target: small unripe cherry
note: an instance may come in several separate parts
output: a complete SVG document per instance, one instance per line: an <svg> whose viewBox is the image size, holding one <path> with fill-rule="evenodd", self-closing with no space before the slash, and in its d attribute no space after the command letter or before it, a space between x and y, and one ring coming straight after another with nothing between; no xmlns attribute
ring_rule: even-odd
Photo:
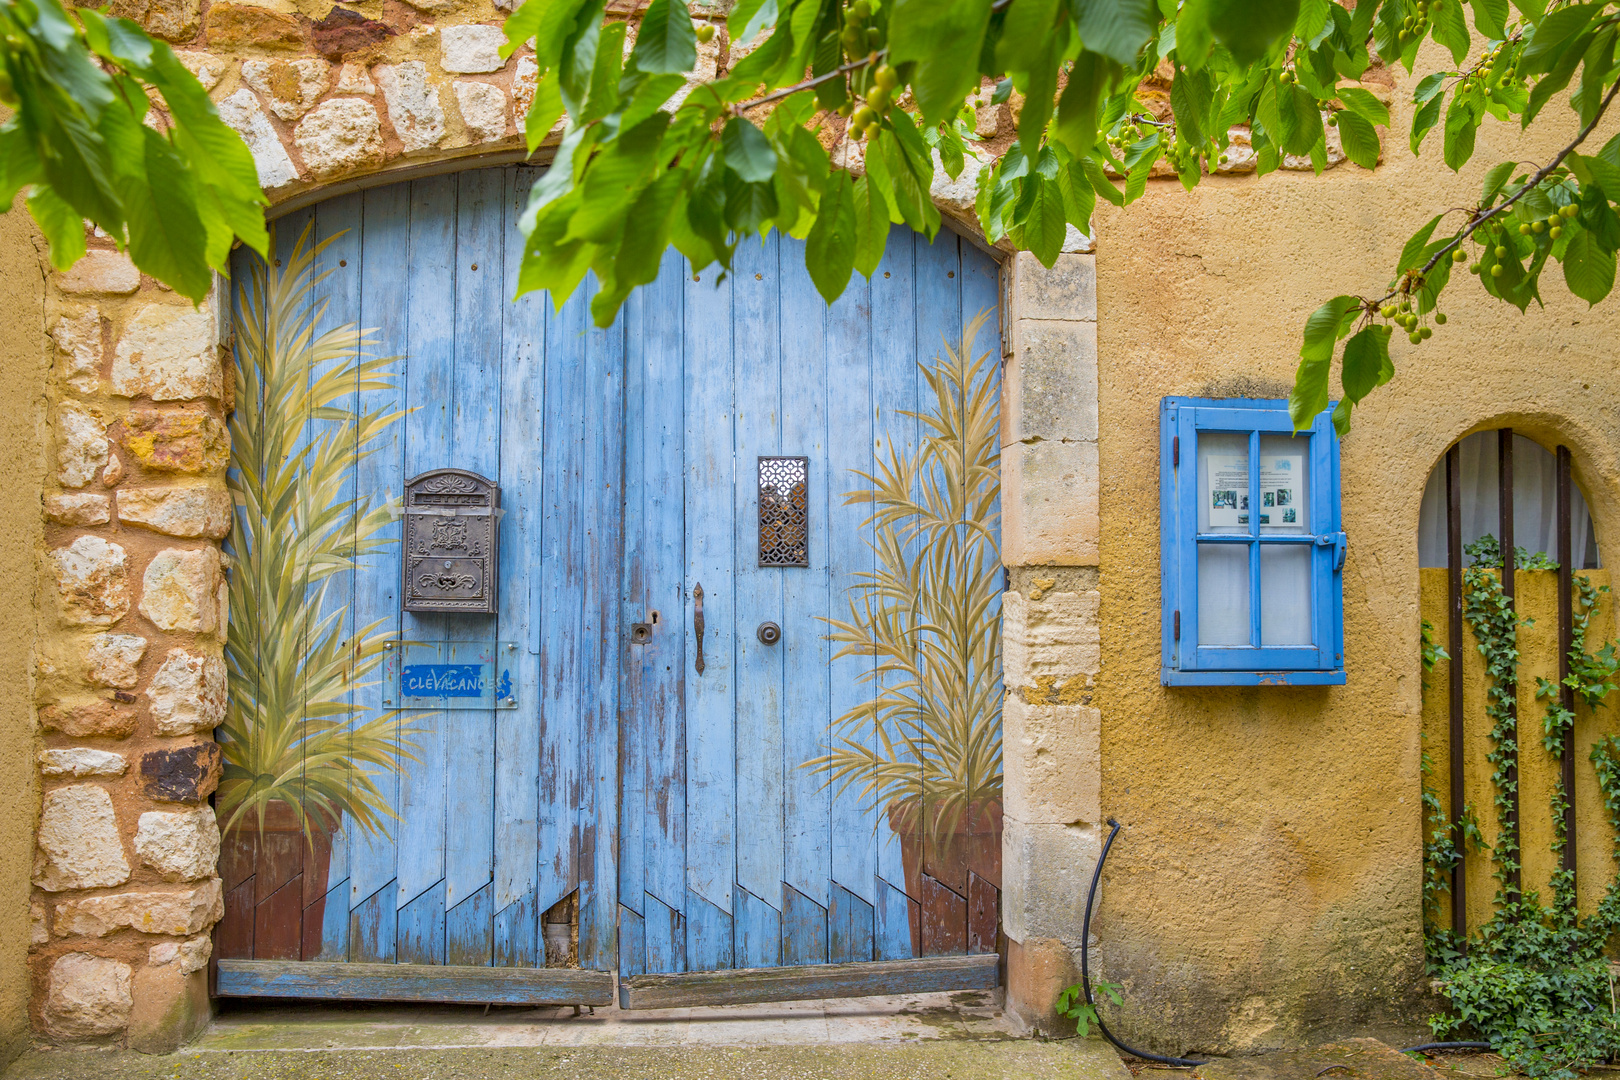
<svg viewBox="0 0 1620 1080"><path fill-rule="evenodd" d="M1563 231L1561 226L1552 226L1548 231L1550 238L1555 239L1555 240L1561 237Z"/></svg>
<svg viewBox="0 0 1620 1080"><path fill-rule="evenodd" d="M1435 323L1439 325L1444 325L1449 320L1446 314L1439 312L1435 312L1434 319Z"/></svg>
<svg viewBox="0 0 1620 1080"><path fill-rule="evenodd" d="M1508 252L1506 246L1497 246L1494 250L1494 255L1498 260L1506 257Z"/></svg>
<svg viewBox="0 0 1620 1080"><path fill-rule="evenodd" d="M1424 340L1431 337L1433 333L1432 327L1424 326L1418 332Z"/></svg>
<svg viewBox="0 0 1620 1080"><path fill-rule="evenodd" d="M898 75L890 65L882 65L874 73L874 81L879 88L891 90L898 86L899 80Z"/></svg>
<svg viewBox="0 0 1620 1080"><path fill-rule="evenodd" d="M1531 223L1531 231L1538 234L1544 231L1546 227L1546 222L1538 220Z"/></svg>
<svg viewBox="0 0 1620 1080"><path fill-rule="evenodd" d="M1532 230L1531 226L1528 224L1520 224L1518 227L1518 232L1522 235L1529 235Z"/></svg>
<svg viewBox="0 0 1620 1080"><path fill-rule="evenodd" d="M1422 335L1418 332L1414 331L1408 335L1409 341L1413 344L1419 344L1423 340Z"/></svg>
<svg viewBox="0 0 1620 1080"><path fill-rule="evenodd" d="M700 43L708 43L714 38L716 30L712 24L705 23L698 26L695 31L696 40Z"/></svg>
<svg viewBox="0 0 1620 1080"><path fill-rule="evenodd" d="M1501 277L1505 271L1502 264L1499 263L1492 266L1490 270L1491 277Z"/></svg>
<svg viewBox="0 0 1620 1080"><path fill-rule="evenodd" d="M1452 255L1453 261L1458 263L1466 261L1467 257L1466 251L1459 247L1454 249Z"/></svg>
<svg viewBox="0 0 1620 1080"><path fill-rule="evenodd" d="M1560 208L1561 215L1567 218L1574 218L1579 212L1579 207L1574 204L1568 204Z"/></svg>

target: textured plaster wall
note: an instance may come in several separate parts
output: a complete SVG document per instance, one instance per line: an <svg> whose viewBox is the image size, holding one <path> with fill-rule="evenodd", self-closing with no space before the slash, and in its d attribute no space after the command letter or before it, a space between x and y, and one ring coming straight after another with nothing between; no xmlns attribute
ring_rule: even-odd
<svg viewBox="0 0 1620 1080"><path fill-rule="evenodd" d="M16 209L0 217L0 302L11 315L0 321L0 384L5 385L5 408L0 411L0 579L10 584L0 595L0 790L0 1066L21 1052L27 1041L30 984L28 968L30 868L39 805L33 753L37 742L31 678L36 596L35 565L41 545L39 490L44 470L43 431L46 354L43 306L44 279L35 254L33 225L19 202Z"/></svg>
<svg viewBox="0 0 1620 1080"><path fill-rule="evenodd" d="M1163 688L1160 683L1158 400L1165 395L1286 397L1297 361L1299 330L1310 311L1333 294L1377 291L1395 264L1403 240L1435 210L1476 200L1484 170L1504 157L1544 162L1567 136L1563 101L1548 108L1549 130L1521 138L1516 126L1486 123L1474 161L1456 177L1441 165L1437 138L1420 164L1406 148L1411 82L1398 85L1383 167L1208 181L1191 194L1157 182L1138 205L1100 217L1097 268L1099 386L1101 661L1093 698L1100 711L1101 806L1127 826L1111 855L1095 935L1095 971L1126 986L1119 1031L1156 1051L1251 1051L1345 1032L1415 1032L1425 1010L1420 923L1419 592L1416 540L1421 494L1429 470L1451 441L1475 429L1508 424L1547 445L1569 444L1609 559L1620 557L1619 305L1589 309L1568 294L1556 269L1542 279L1547 306L1525 316L1489 300L1467 273L1458 274L1443 306L1451 321L1419 348L1396 339L1396 380L1356 411L1354 431L1343 441L1343 517L1350 544L1344 575L1347 686L1331 688Z"/></svg>

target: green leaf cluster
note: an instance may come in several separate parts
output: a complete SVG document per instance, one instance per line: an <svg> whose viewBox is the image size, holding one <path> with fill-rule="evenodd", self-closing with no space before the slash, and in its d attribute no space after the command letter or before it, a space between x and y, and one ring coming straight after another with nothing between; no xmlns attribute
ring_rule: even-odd
<svg viewBox="0 0 1620 1080"><path fill-rule="evenodd" d="M262 254L266 249L265 204L252 155L237 134L224 124L201 85L165 43L152 39L136 23L82 7L70 13L55 0L0 0L0 101L12 114L0 127L0 208L9 209L18 193L26 190L28 208L49 242L51 263L64 270L86 252L86 221L108 233L141 270L198 303L208 294L214 271L227 272L230 248L237 238ZM158 117L151 116L154 97L163 103Z"/></svg>

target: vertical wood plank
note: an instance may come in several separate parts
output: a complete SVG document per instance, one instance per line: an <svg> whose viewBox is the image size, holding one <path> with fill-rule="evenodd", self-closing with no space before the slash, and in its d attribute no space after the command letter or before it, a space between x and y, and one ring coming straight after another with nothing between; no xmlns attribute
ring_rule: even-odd
<svg viewBox="0 0 1620 1080"><path fill-rule="evenodd" d="M359 192L323 201L315 209L314 240L327 244L313 266L316 275L326 275L316 289L316 302L326 306L316 328L320 333L349 324L363 331L361 274L363 201ZM327 872L305 874L305 959L343 960L347 954L350 823L334 822L337 829L330 842ZM339 632L346 643L355 632L354 605L357 572L349 571L329 578L325 588L321 616L341 611ZM341 498L347 501L357 498L358 443L350 444L355 460L349 467ZM359 415L360 399L357 382L338 405ZM362 354L376 355L375 349L362 347ZM353 704L355 695L351 688L345 699Z"/></svg>
<svg viewBox="0 0 1620 1080"><path fill-rule="evenodd" d="M919 326L928 326L920 310L918 250L926 243L906 227L893 225L882 262L872 280L871 316L872 412L872 458L866 470L872 472L893 453L904 452L916 444L916 422L903 413L916 408L916 368ZM891 830L890 805L877 806L877 873L884 881L903 892L909 891L901 839ZM880 945L883 956L911 956L915 942L903 952L898 938ZM880 684L874 683L861 687L868 699ZM887 932L895 932L895 919L882 923ZM880 895L874 906L879 908L884 901Z"/></svg>
<svg viewBox="0 0 1620 1080"><path fill-rule="evenodd" d="M589 420L581 488L585 594L580 680L588 704L583 719L579 831L579 959L582 967L608 971L616 967L618 808L619 663L625 648L620 631L621 581L623 542L624 325L619 321L607 329L592 326L587 338L585 410Z"/></svg>
<svg viewBox="0 0 1620 1080"><path fill-rule="evenodd" d="M755 630L762 621L787 622L783 605L783 577L805 571L759 567L759 525L758 458L801 450L785 450L780 426L781 358L780 290L784 285L777 271L778 233L758 241L745 239L736 250L733 274L734 431L732 445L734 468L729 504L721 511L733 529L733 561L730 574L734 598L735 702L735 777L738 814L736 825L736 884L756 898L776 897L786 877L783 808L783 699L784 643L767 645L759 641ZM725 589L706 586L718 602ZM744 933L740 912L736 932Z"/></svg>
<svg viewBox="0 0 1620 1080"><path fill-rule="evenodd" d="M350 910L350 960L357 962L391 963L396 961L397 919L395 900L398 892L391 881Z"/></svg>
<svg viewBox="0 0 1620 1080"><path fill-rule="evenodd" d="M827 910L810 898L787 885L783 885L782 932L782 963L790 966L824 964L828 962L828 925Z"/></svg>
<svg viewBox="0 0 1620 1080"><path fill-rule="evenodd" d="M692 890L688 890L684 918L688 966L694 971L719 970L735 966L733 915L708 901Z"/></svg>
<svg viewBox="0 0 1620 1080"><path fill-rule="evenodd" d="M739 886L734 892L734 944L736 965L741 968L778 967L782 962L783 919L777 908Z"/></svg>
<svg viewBox="0 0 1620 1080"><path fill-rule="evenodd" d="M872 319L874 294L894 302L893 290L881 291L878 284L892 285L895 259L890 255L888 268L878 268L872 281L857 277L826 313L826 497L822 509L828 524L826 537L829 616L851 622L855 616L850 603L859 597L850 590L860 582L857 575L874 569L873 528L866 522L874 507L868 498L846 505L845 495L869 486L855 473L872 471L873 459ZM830 792L831 878L870 905L875 903L878 886L878 844L888 836L887 825L878 823L881 811L860 783ZM833 658L829 649L827 725L870 698L875 685L861 680L873 669L873 658L862 654ZM873 741L869 732L856 742L870 750Z"/></svg>
<svg viewBox="0 0 1620 1080"><path fill-rule="evenodd" d="M649 315L645 302L645 289L637 289L629 298L621 314L625 328L623 510L623 532L621 608L619 762L617 879L620 904L618 966L621 975L644 963L645 944L640 915L646 880L644 869L648 767L645 723L647 664L650 641L636 641L630 633L633 624L649 622L645 508L646 481L645 340Z"/></svg>
<svg viewBox="0 0 1620 1080"><path fill-rule="evenodd" d="M444 965L445 927L445 884L442 879L399 910L397 917L397 955L400 964Z"/></svg>
<svg viewBox="0 0 1620 1080"><path fill-rule="evenodd" d="M643 897L645 957L645 971L649 973L666 973L687 971L684 919L679 909L667 905L650 893Z"/></svg>
<svg viewBox="0 0 1620 1080"><path fill-rule="evenodd" d="M492 964L494 944L493 919L493 884L491 881L447 911L445 918L445 963L453 965L471 965L486 966Z"/></svg>
<svg viewBox="0 0 1620 1080"><path fill-rule="evenodd" d="M441 466L451 457L455 384L454 305L446 300L455 296L455 175L413 181L410 185L410 230L405 291L410 299L406 314L409 361L405 392L412 410L406 417L405 474L407 478ZM438 710L423 710L410 716L419 752L402 770L398 811L401 819L398 875L401 960L405 955L407 917L418 921L428 909L413 902L445 878L446 766L451 740L450 719ZM426 643L446 640L450 619L446 616L403 613L402 630L405 640ZM412 949L426 930L413 922ZM443 894L439 894L438 909L442 918Z"/></svg>
<svg viewBox="0 0 1620 1080"><path fill-rule="evenodd" d="M406 316L408 293L404 272L409 263L409 186L403 184L369 190L362 197L362 247L357 271L361 286L361 326L375 329L376 353L399 358L392 367L393 386L361 392L359 405L362 413L405 409L408 351ZM400 526L396 521L380 533L390 542L380 553L367 558L355 572L353 614L357 628L381 622L380 632L399 634ZM379 832L354 834L350 843L349 906L352 912L371 901L378 890L393 885L396 872L398 822L386 818ZM356 490L384 498L403 489L405 421L398 421L384 430L371 454L359 460L356 470ZM397 897L390 895L386 903L388 932L362 939L356 925L377 926L380 908L373 902L369 920L351 920L350 946L352 959L393 961L393 918ZM392 710L384 704L380 677L354 689L356 703L364 708L356 720L362 723ZM375 779L385 798L397 813L399 805L399 774L390 772ZM387 956L374 951L386 943Z"/></svg>
<svg viewBox="0 0 1620 1080"><path fill-rule="evenodd" d="M539 833L540 696L538 587L541 575L535 572L543 503L541 452L545 398L546 296L534 293L513 301L524 239L514 225L528 197L535 171L512 167L503 171L507 225L504 229L501 377L501 447L499 480L503 494L498 639L518 643L514 676L519 708L495 713L494 905L497 923L496 963L505 966L533 965L536 953L536 898Z"/></svg>
<svg viewBox="0 0 1620 1080"><path fill-rule="evenodd" d="M626 978L646 972L646 950L643 917L632 909L621 904L619 911L618 948L618 969L621 976Z"/></svg>
<svg viewBox="0 0 1620 1080"><path fill-rule="evenodd" d="M836 836L832 823L832 793L826 775L805 769L806 763L829 752L829 725L833 718L827 617L845 618L842 603L834 603L830 581L835 520L842 528L850 512L842 506L842 463L834 462L829 434L829 393L854 398L853 407L839 412L858 424L865 417L865 364L855 374L855 389L830 390L828 376L828 310L805 270L803 244L784 237L779 261L782 353L783 453L808 456L808 568L777 570L782 582L784 682L783 785L786 823L786 865L783 882L824 909L832 905ZM865 851L871 844L870 817L865 818L844 841ZM789 920L784 909L784 936L801 924ZM864 292L862 279L854 280L851 291ZM826 954L824 926L819 951ZM799 952L816 947L800 942ZM854 435L840 431L840 440ZM791 946L784 940L784 956Z"/></svg>
<svg viewBox="0 0 1620 1080"><path fill-rule="evenodd" d="M687 775L687 880L689 896L702 897L715 912L729 913L734 875L734 685L735 593L731 580L735 564L733 522L733 360L731 336L733 278L715 285L717 269L712 267L687 284L685 331L686 379L686 501L687 607L684 620L692 660L686 677ZM719 927L707 924L708 911L688 909L688 945L694 966L702 950L710 950ZM704 585L703 673L695 670L698 643L693 627L692 595L697 584Z"/></svg>
<svg viewBox="0 0 1620 1080"><path fill-rule="evenodd" d="M588 301L581 289L558 311L548 315L545 342L545 392L541 466L542 510L540 550L530 573L538 572L538 610L541 684L540 701L539 831L536 910L542 913L578 886L578 826L580 745L583 703L579 657L583 630L585 584L580 489L586 431L585 365Z"/></svg>
<svg viewBox="0 0 1620 1080"><path fill-rule="evenodd" d="M828 915L829 933L829 963L869 962L874 959L874 911L872 906L848 890L836 885L832 889L833 903Z"/></svg>
<svg viewBox="0 0 1620 1080"><path fill-rule="evenodd" d="M684 697L693 662L687 639L691 625L687 605L691 581L687 576L685 520L686 388L685 336L688 263L674 250L665 253L658 279L638 292L644 304L638 343L642 351L642 439L640 447L643 521L639 542L645 587L641 619L652 624L650 641L632 652L632 663L640 654L636 700L629 715L640 730L644 757L642 861L645 893L678 913L685 899L687 740ZM652 950L671 931L664 914L644 909L647 971L684 971L684 944L678 951L680 967L658 967ZM632 897L628 885L621 895Z"/></svg>
<svg viewBox="0 0 1620 1080"><path fill-rule="evenodd" d="M499 169L478 169L457 174L455 212L453 370L449 454L437 467L463 467L486 477L498 477L501 440L502 316L506 301L503 258L506 239L504 174ZM455 909L492 880L494 835L495 710L456 709L446 712L445 810L448 829L454 830L455 842L445 845L446 910ZM461 615L446 620L446 639L471 646L494 641L497 619L488 615ZM487 901L468 911L492 914Z"/></svg>

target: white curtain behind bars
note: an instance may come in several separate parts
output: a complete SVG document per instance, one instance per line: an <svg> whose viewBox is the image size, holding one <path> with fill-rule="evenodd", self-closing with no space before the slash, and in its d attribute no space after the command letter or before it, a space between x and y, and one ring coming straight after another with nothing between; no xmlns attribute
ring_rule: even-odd
<svg viewBox="0 0 1620 1080"><path fill-rule="evenodd" d="M1513 439L1514 544L1532 553L1545 552L1550 559L1557 560L1556 456L1530 439L1516 434ZM1498 432L1493 430L1472 434L1460 442L1461 532L1465 547L1485 534L1499 535ZM1447 567L1447 527L1445 461L1443 456L1430 473L1423 497L1419 537L1420 567ZM1600 567L1589 511L1579 488L1572 483L1572 530L1573 566L1577 569Z"/></svg>

